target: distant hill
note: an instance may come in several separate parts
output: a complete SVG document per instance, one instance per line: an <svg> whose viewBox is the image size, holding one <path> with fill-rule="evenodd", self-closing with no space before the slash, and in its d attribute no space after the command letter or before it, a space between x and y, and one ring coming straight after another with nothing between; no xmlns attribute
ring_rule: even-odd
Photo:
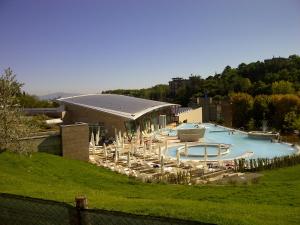
<svg viewBox="0 0 300 225"><path fill-rule="evenodd" d="M57 93L46 94L48 95L37 96L42 100L49 100L56 99L60 98L73 96L80 95L80 93L69 93L59 92L55 92Z"/></svg>

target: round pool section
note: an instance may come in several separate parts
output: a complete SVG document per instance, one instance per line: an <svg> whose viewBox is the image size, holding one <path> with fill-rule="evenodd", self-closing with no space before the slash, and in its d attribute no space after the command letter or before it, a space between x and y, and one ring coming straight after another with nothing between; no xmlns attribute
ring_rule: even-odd
<svg viewBox="0 0 300 225"><path fill-rule="evenodd" d="M290 145L285 143L274 143L269 140L248 138L247 133L220 126L216 126L208 123L206 123L199 125L205 127L206 131L201 145L195 146L194 145L189 147L189 153L194 156L185 156L181 153L181 160L204 160L204 148L203 143L210 143L230 145L228 154L222 154L222 157L218 156L218 148L214 146L207 146L208 160L229 160L243 156L247 155L247 158L268 158L279 157L281 156L295 154L296 150ZM183 142L182 144L169 148L167 154L170 156L175 158L177 149L181 147L185 147ZM193 124L187 124L184 126L193 126Z"/></svg>

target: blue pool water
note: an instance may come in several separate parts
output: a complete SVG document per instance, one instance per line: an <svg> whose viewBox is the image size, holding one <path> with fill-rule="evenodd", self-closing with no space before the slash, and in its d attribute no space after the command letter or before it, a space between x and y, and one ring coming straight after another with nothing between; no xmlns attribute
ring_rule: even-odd
<svg viewBox="0 0 300 225"><path fill-rule="evenodd" d="M278 156L290 155L296 153L296 150L288 144L282 143L273 143L269 140L257 139L249 138L246 132L235 131L233 135L228 128L206 123L200 125L201 127L205 127L206 129L203 141L201 142L210 143L228 144L231 146L228 154L221 156L221 159L232 159L240 156L247 152L254 152L249 158L272 158ZM204 155L204 146L196 146L194 147L189 147L189 153L195 155ZM184 144L174 147L170 147L168 150L168 155L172 157L176 157L176 151L180 146L184 146ZM218 148L214 147L207 147L208 154L218 154ZM193 128L196 124L183 124L179 126L178 125L177 129L188 128ZM189 159L200 160L204 158L199 156L195 157L186 157L182 156L181 159ZM220 158L213 156L208 158L208 160L216 160ZM177 134L176 130L170 133L170 136L173 136Z"/></svg>

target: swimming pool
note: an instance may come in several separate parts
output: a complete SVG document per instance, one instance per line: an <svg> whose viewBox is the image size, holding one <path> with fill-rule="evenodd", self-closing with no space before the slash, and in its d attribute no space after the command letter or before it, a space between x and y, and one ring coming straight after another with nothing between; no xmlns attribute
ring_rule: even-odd
<svg viewBox="0 0 300 225"><path fill-rule="evenodd" d="M293 154L297 152L291 145L284 143L273 143L269 140L257 139L253 139L248 137L247 133L239 131L230 132L233 130L232 129L207 123L204 123L199 126L207 128L206 129L204 137L201 142L208 143L213 143L231 145L228 153L218 157L218 147L210 146L206 147L208 155L208 160L215 160L222 159L224 160L233 159L241 156L248 152L248 153L253 152L246 158L270 158ZM182 155L181 158L183 160L203 160L204 150L204 146L191 146L188 151L190 155L194 155L191 157ZM176 152L178 148L184 146L184 144L180 144L180 145L168 148L167 154L172 157L176 157ZM195 124L181 124L176 129L194 128ZM176 130L170 133L170 137L176 135ZM194 156L198 154L200 156Z"/></svg>

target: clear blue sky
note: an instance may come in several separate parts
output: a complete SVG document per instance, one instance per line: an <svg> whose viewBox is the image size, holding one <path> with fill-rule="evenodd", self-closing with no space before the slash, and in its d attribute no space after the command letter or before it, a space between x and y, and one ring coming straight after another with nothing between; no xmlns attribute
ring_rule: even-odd
<svg viewBox="0 0 300 225"><path fill-rule="evenodd" d="M187 77L192 73L205 77L221 71L227 65L235 67L242 62L250 62L278 56L286 57L292 54L300 54L300 0L294 0L143 0L0 0L0 69L11 67L16 74L19 80L25 83L25 91L36 94L44 94L58 91L84 93L98 92L102 90L120 88L137 88L148 87L160 83L167 83L172 77L179 76Z"/></svg>

